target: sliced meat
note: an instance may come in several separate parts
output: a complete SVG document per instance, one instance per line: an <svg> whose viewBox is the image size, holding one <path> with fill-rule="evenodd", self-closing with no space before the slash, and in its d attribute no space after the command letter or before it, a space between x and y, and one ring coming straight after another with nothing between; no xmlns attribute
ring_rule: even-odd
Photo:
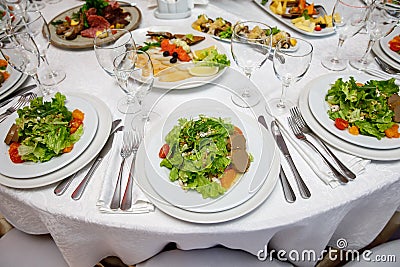
<svg viewBox="0 0 400 267"><path fill-rule="evenodd" d="M19 137L18 136L18 126L15 124L13 124L9 130L4 141L7 145L9 145L13 142L17 142Z"/></svg>
<svg viewBox="0 0 400 267"><path fill-rule="evenodd" d="M110 24L104 17L96 15L91 15L87 17L88 24L89 24L91 28L101 28L106 29L110 27Z"/></svg>
<svg viewBox="0 0 400 267"><path fill-rule="evenodd" d="M95 38L96 36L97 31L102 31L101 29L93 28L88 28L90 29L86 29L80 32L81 36L84 37L91 38Z"/></svg>
<svg viewBox="0 0 400 267"><path fill-rule="evenodd" d="M85 13L85 14L87 17L93 15L97 15L97 9L93 7L91 8L89 8Z"/></svg>
<svg viewBox="0 0 400 267"><path fill-rule="evenodd" d="M244 150L240 150L233 150L232 155L232 164L235 169L240 173L245 173L249 165L249 157L248 153Z"/></svg>
<svg viewBox="0 0 400 267"><path fill-rule="evenodd" d="M394 115L393 120L396 122L400 122L400 97L398 94L394 94L388 98L388 104L391 110L393 110L395 114Z"/></svg>
<svg viewBox="0 0 400 267"><path fill-rule="evenodd" d="M178 39L180 39L186 42L189 46L194 45L204 40L206 38L202 36L179 34L175 34L174 37Z"/></svg>
<svg viewBox="0 0 400 267"><path fill-rule="evenodd" d="M394 107L396 108L393 109L395 116L394 114L393 120L398 123L400 122L400 104Z"/></svg>
<svg viewBox="0 0 400 267"><path fill-rule="evenodd" d="M174 36L172 33L168 32L156 32L148 31L146 35L146 36L155 37L162 37L167 39L171 39L175 37Z"/></svg>

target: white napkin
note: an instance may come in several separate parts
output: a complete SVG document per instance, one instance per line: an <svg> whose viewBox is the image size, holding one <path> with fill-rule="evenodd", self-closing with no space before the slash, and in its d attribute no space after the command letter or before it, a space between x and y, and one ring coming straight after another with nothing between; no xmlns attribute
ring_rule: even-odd
<svg viewBox="0 0 400 267"><path fill-rule="evenodd" d="M113 146L108 157L108 165L106 170L100 195L97 204L100 211L106 213L145 213L154 211L154 206L147 198L136 183L133 181L132 198L132 207L129 209L124 211L120 209L116 210L111 210L110 205L118 177L119 170L122 159L120 155L120 151L122 144L123 132L117 132L114 137ZM132 155L125 160L124 170L122 176L121 199L122 200L128 180L128 176L132 159Z"/></svg>
<svg viewBox="0 0 400 267"><path fill-rule="evenodd" d="M280 126L281 131L285 138L291 146L295 148L296 150L312 169L317 176L326 184L334 188L341 184L339 182L333 175L330 169L325 164L320 156L316 155L316 152L311 150L306 144L302 144L303 141L296 139L293 134L291 130L287 121L287 117L278 117L276 119ZM372 161L368 160L362 158L342 152L332 147L329 147L332 151L337 157L340 160L357 175L361 174L365 171L365 167ZM325 152L321 145L319 147L321 152ZM316 145L320 145L316 142L312 142ZM312 138L309 138L311 142Z"/></svg>

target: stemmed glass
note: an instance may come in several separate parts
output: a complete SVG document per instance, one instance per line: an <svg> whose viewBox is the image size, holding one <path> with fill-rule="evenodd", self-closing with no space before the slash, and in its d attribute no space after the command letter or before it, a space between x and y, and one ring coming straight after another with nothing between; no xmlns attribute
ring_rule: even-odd
<svg viewBox="0 0 400 267"><path fill-rule="evenodd" d="M333 55L330 55L322 59L321 64L326 68L330 70L337 71L344 70L347 66L347 60L341 58L340 52L343 45L346 39L350 38L359 32L365 25L365 20L368 13L368 6L361 0L337 0L332 12L332 19L337 31L339 34L339 39L338 44Z"/></svg>
<svg viewBox="0 0 400 267"><path fill-rule="evenodd" d="M366 24L367 31L369 35L369 40L367 48L365 52L361 58L352 60L349 62L351 66L359 70L365 69L370 63L368 58L371 50L375 43L377 41L383 37L397 24L399 19L395 16L399 14L398 9L395 9L388 6L379 6L374 5L372 6L367 19Z"/></svg>
<svg viewBox="0 0 400 267"><path fill-rule="evenodd" d="M281 97L271 99L267 102L273 115L279 115L287 112L294 104L287 100L286 99L286 93L288 88L302 78L308 70L311 63L313 51L313 47L311 43L303 39L290 37L289 38L281 40L276 44L273 61L273 67L275 74L282 82Z"/></svg>
<svg viewBox="0 0 400 267"><path fill-rule="evenodd" d="M137 122L143 125L145 121L150 120L149 114L143 111L142 104L145 97L150 91L152 89L154 80L153 69L150 57L146 52L138 50L132 50L123 53L116 57L113 63L115 76L120 87L127 95L127 97L122 99L118 102L118 110L123 113L129 114L142 112L137 119L136 117ZM138 101L134 101L135 98Z"/></svg>
<svg viewBox="0 0 400 267"><path fill-rule="evenodd" d="M64 80L66 76L65 72L59 69L52 69L47 57L47 51L50 46L51 34L47 23L40 11L27 11L22 13L15 13L13 18L22 20L18 25L11 27L11 32L17 32L21 31L29 33L36 44L40 54L41 59L45 62L46 66L45 71L41 75L41 81L45 84L57 84Z"/></svg>
<svg viewBox="0 0 400 267"><path fill-rule="evenodd" d="M19 32L17 33L10 33L5 37L0 40L0 51L3 57L7 60L8 64L16 70L23 73L27 74L33 78L37 86L40 90L44 98L49 98L51 94L51 91L43 87L41 82L38 76L38 71L40 63L40 55L35 43L29 34L25 32Z"/></svg>
<svg viewBox="0 0 400 267"><path fill-rule="evenodd" d="M231 41L231 53L236 63L245 75L250 79L253 72L258 68L260 68L267 59L271 50L272 37L272 28L263 23L254 21L245 21L238 23L234 26ZM251 107L257 105L261 98L260 94L257 92L251 92L248 88L244 88L237 95L233 95L232 98L233 103L241 107Z"/></svg>
<svg viewBox="0 0 400 267"><path fill-rule="evenodd" d="M114 77L114 69L113 62L116 56L128 51L137 49L136 48L135 42L132 36L131 32L125 29L109 29L100 34L95 37L94 42L94 49L97 60L99 64L107 74ZM107 37L107 39L104 38Z"/></svg>

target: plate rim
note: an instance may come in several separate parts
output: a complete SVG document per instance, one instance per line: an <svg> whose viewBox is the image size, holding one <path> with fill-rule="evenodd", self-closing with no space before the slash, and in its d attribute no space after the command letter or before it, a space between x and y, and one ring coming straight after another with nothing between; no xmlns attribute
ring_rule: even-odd
<svg viewBox="0 0 400 267"><path fill-rule="evenodd" d="M376 42L373 47L372 50L376 56L380 58L383 61L392 67L400 70L400 63L398 63L392 59L388 56L386 54L382 49L379 43L377 42Z"/></svg>
<svg viewBox="0 0 400 267"><path fill-rule="evenodd" d="M394 37L400 34L400 28L396 27L395 28L389 35L385 36L379 40L379 43L382 50L385 54L393 60L400 64L400 54L398 54L390 49L388 46L388 41L392 40ZM394 56L397 55L397 57Z"/></svg>
<svg viewBox="0 0 400 267"><path fill-rule="evenodd" d="M382 150L400 148L400 143L395 139L390 139L384 138L379 140L374 137L370 136L359 135L355 136L351 135L348 131L344 132L340 130L336 129L333 122L327 114L329 107L325 100L320 96L324 95L325 96L329 88L321 89L321 87L317 88L316 83L319 81L327 79L332 77L332 80L341 78L344 80L348 80L350 76L357 77L363 77L360 79L371 80L383 80L376 77L372 78L368 75L363 73L353 72L348 72L348 75L336 75L337 77L335 79L335 72L331 75L327 76L320 76L310 81L306 86L309 87L308 101L309 107L314 118L328 131L339 138L347 142L357 145L369 148ZM317 100L320 102L313 101L311 100ZM327 123L331 122L331 124Z"/></svg>
<svg viewBox="0 0 400 267"><path fill-rule="evenodd" d="M303 116L308 126L324 141L335 148L350 154L364 158L373 160L382 161L400 160L400 149L393 149L381 150L373 149L357 146L342 140L325 130L314 117L310 111L308 101L309 87L304 86L300 94L299 98L298 105ZM337 75L337 73L328 73L319 77L329 75ZM345 75L347 72L341 74ZM399 153L392 153L397 152Z"/></svg>
<svg viewBox="0 0 400 267"><path fill-rule="evenodd" d="M96 107L97 115L102 118L99 122L96 134L92 142L84 152L77 158L69 164L62 168L52 173L39 177L24 179L15 179L0 174L0 184L10 187L22 189L35 188L52 184L65 178L81 169L95 158L106 142L108 138L111 127L112 117L112 113L106 104L99 98L95 96L84 93L68 93L71 95L81 97L92 103Z"/></svg>
<svg viewBox="0 0 400 267"><path fill-rule="evenodd" d="M55 27L51 23L58 18L66 15L83 6L82 4L76 6L63 11L52 17L47 24L50 30L51 38L51 44L59 48L68 49L72 49L76 50L81 49L86 49L93 48L93 38L89 38L88 37L88 42L83 44L79 44L78 41L71 40L70 44L64 42L65 40L59 37L55 32ZM130 22L124 29L131 31L137 28L141 22L142 18L142 14L140 10L137 6L128 6L123 9L129 10L132 16L133 11L136 13L137 17L135 20L131 20ZM128 4L127 2L123 2L117 1L123 4Z"/></svg>

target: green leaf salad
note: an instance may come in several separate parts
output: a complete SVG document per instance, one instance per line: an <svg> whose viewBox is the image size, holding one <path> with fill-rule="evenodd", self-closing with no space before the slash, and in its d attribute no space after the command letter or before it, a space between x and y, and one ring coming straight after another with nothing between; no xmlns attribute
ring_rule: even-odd
<svg viewBox="0 0 400 267"><path fill-rule="evenodd" d="M336 108L331 108L328 112L330 119L334 120L340 118L348 121L350 126L356 125L359 129L361 135L373 136L380 140L385 135L384 131L392 127L395 122L393 122L394 113L389 107L388 102L388 98L392 95L399 92L399 88L395 83L395 79L384 81L371 80L362 85L357 82L353 76L347 82L340 78L329 89L325 99L331 107L335 105Z"/></svg>
<svg viewBox="0 0 400 267"><path fill-rule="evenodd" d="M230 151L228 149L227 145L229 138L234 132L234 125L226 120L219 118L207 117L201 114L197 120L192 119L190 120L183 118L179 119L178 124L169 132L165 138L166 143L169 145L169 151L165 158L161 161L160 166L170 169L169 179L173 182L178 181L181 186L184 190L195 190L201 194L203 198L216 198L225 193L226 190L219 181L224 172L231 163Z"/></svg>
<svg viewBox="0 0 400 267"><path fill-rule="evenodd" d="M69 124L72 118L72 112L68 110L65 104L66 97L58 92L57 92L51 102L44 102L42 97L38 97L30 102L30 105L18 110L18 117L16 123L18 130L19 139L21 144L18 148L18 153L24 161L43 162L48 161L55 156L62 154L64 149L70 147L78 141L83 133L83 124L80 125L75 132L71 134Z"/></svg>

